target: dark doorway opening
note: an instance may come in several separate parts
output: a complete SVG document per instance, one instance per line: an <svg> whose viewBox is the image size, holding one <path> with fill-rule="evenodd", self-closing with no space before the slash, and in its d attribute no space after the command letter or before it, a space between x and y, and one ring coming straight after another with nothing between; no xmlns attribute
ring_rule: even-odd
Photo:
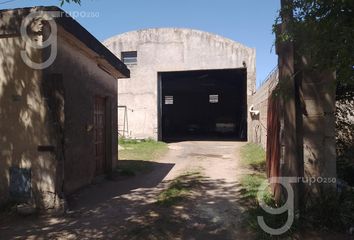
<svg viewBox="0 0 354 240"><path fill-rule="evenodd" d="M205 70L172 72L163 72L159 73L159 116L159 136L160 140L167 141L193 140L247 140L247 72L245 68L240 69Z"/></svg>

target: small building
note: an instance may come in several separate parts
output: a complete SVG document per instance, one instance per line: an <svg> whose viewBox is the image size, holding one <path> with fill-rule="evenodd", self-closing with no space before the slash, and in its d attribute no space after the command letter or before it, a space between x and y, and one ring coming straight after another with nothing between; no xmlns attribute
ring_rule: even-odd
<svg viewBox="0 0 354 240"><path fill-rule="evenodd" d="M255 64L256 58L255 49L247 47L237 42L217 35L197 30L174 28L155 28L124 33L106 40L104 44L130 68L132 77L118 82L119 132L122 136L134 138L152 138L161 140L186 139L235 139L244 140L251 139L250 115L248 111L252 94L255 92L256 70Z"/></svg>
<svg viewBox="0 0 354 240"><path fill-rule="evenodd" d="M117 159L117 79L129 77L130 71L122 62L76 21L58 7L35 7L0 11L0 158L0 204L12 199L19 201L32 201L39 208L57 208L65 196L92 182L95 177L110 172L115 166Z"/></svg>

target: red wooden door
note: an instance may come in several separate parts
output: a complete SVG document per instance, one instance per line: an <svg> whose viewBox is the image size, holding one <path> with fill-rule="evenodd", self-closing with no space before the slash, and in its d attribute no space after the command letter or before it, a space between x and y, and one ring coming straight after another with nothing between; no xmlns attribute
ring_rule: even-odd
<svg viewBox="0 0 354 240"><path fill-rule="evenodd" d="M96 172L96 176L99 175L104 174L106 166L105 155L106 144L105 143L105 137L106 129L105 124L106 120L105 107L105 99L101 97L95 97L94 110L94 138L95 152Z"/></svg>

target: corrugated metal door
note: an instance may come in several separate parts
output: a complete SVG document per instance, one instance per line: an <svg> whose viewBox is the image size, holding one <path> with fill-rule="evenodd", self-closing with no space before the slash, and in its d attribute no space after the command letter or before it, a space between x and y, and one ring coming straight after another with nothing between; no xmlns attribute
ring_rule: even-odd
<svg viewBox="0 0 354 240"><path fill-rule="evenodd" d="M94 138L95 152L96 172L96 176L99 175L104 174L106 168L105 153L106 146L105 143L105 138L106 128L105 124L106 122L105 103L105 99L101 97L95 97L94 110Z"/></svg>

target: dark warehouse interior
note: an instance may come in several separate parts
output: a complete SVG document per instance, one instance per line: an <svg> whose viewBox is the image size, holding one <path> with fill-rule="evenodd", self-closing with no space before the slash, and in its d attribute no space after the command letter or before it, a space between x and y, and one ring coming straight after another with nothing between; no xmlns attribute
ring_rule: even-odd
<svg viewBox="0 0 354 240"><path fill-rule="evenodd" d="M205 70L172 72L163 72L159 73L159 104L160 126L159 139L167 142L186 140L247 140L247 97L246 93L247 85L247 72L245 68L240 69Z"/></svg>

